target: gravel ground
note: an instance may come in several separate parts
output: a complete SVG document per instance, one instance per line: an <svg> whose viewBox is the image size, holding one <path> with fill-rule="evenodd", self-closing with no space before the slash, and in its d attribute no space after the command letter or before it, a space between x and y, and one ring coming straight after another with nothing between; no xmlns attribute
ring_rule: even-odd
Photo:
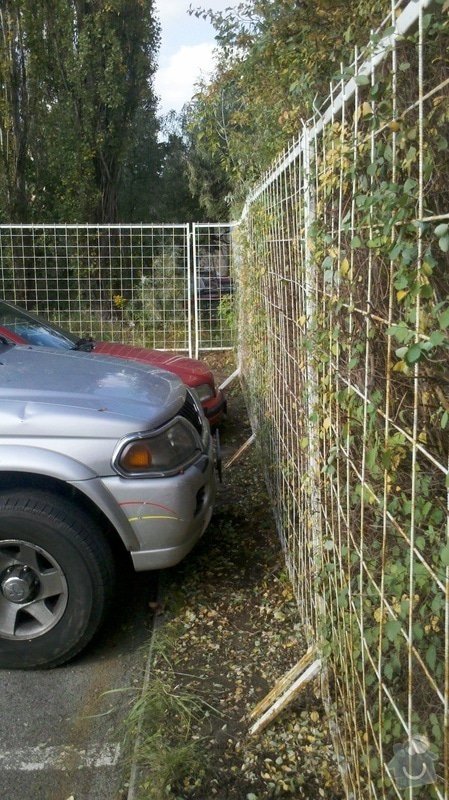
<svg viewBox="0 0 449 800"><path fill-rule="evenodd" d="M256 447L251 447L236 464L226 471L211 525L197 548L181 565L161 575L161 602L152 609L159 615L148 705L141 704L133 718L143 715L144 740L140 755L140 798L210 800L252 800L281 797L337 800L343 796L317 686L311 686L259 736L249 737L249 712L283 674L301 658L307 650L298 610L286 571L258 462ZM225 455L235 451L250 434L243 399L237 382L228 390L229 414L221 433ZM231 373L233 365L229 354L208 359L219 379ZM167 701L160 705L161 694Z"/></svg>

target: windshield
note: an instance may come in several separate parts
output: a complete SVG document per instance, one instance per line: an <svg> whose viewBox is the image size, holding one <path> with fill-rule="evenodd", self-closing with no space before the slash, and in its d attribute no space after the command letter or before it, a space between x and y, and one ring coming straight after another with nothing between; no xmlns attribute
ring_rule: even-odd
<svg viewBox="0 0 449 800"><path fill-rule="evenodd" d="M0 325L8 329L25 340L28 344L63 349L73 349L77 340L71 334L56 327L49 327L48 323L12 305L0 301Z"/></svg>

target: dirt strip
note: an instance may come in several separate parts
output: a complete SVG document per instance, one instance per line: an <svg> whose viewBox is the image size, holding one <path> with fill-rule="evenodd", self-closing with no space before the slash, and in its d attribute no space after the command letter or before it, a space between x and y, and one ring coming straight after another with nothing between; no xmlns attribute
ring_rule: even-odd
<svg viewBox="0 0 449 800"><path fill-rule="evenodd" d="M290 585L268 501L256 448L252 446L225 474L213 520L201 543L179 567L162 573L162 602L155 610L161 617L155 645L148 707L144 715L144 740L140 755L140 789L135 796L149 800L174 799L254 800L283 797L336 800L343 796L317 686L312 685L259 736L249 737L248 713L282 675L306 653L300 616ZM229 417L221 432L225 456L237 449L250 433L240 389L235 383L229 390ZM227 366L214 361L215 372Z"/></svg>

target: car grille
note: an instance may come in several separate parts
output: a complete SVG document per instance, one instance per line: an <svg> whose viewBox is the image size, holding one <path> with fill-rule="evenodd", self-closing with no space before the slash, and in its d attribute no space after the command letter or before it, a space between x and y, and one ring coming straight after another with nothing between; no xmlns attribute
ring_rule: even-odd
<svg viewBox="0 0 449 800"><path fill-rule="evenodd" d="M186 399L183 406L178 413L178 415L183 417L189 421L200 435L200 437L203 437L203 419L195 401L191 393L188 390L186 394Z"/></svg>

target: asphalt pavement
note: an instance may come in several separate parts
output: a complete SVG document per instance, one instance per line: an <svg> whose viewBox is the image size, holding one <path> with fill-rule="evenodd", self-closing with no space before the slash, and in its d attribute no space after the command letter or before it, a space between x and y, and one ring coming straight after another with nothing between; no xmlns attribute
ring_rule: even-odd
<svg viewBox="0 0 449 800"><path fill-rule="evenodd" d="M126 785L130 767L123 746L123 720L142 682L151 634L152 615L148 604L156 597L157 573L135 574L130 568L121 579L113 609L95 642L71 664L48 671L0 671L0 800L123 800L127 795Z"/></svg>

